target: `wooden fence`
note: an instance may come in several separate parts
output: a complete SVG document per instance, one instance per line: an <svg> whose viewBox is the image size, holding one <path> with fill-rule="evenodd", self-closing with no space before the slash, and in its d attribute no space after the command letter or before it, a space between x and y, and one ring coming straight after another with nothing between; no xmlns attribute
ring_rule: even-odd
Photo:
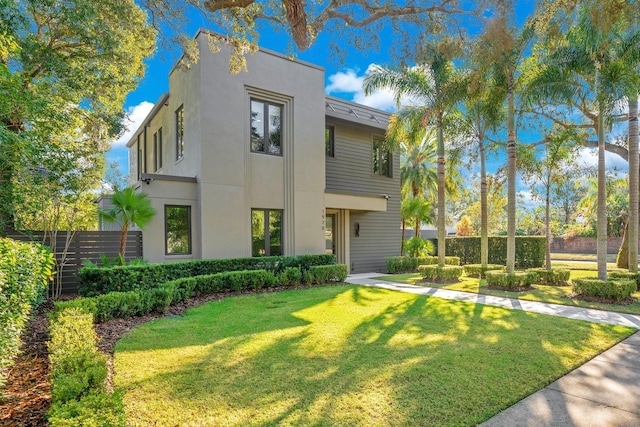
<svg viewBox="0 0 640 427"><path fill-rule="evenodd" d="M78 231L73 236L66 255L66 262L62 271L62 294L68 294L77 293L79 283L76 272L82 267L83 260L89 260L100 265L100 256L117 257L119 249L121 231ZM142 257L142 231L128 231L125 259L129 260ZM39 231L35 232L14 232L8 233L7 237L22 241L32 241L52 247L49 237L43 240L44 232ZM61 262L67 236L67 231L59 231L56 237L55 254L57 262Z"/></svg>

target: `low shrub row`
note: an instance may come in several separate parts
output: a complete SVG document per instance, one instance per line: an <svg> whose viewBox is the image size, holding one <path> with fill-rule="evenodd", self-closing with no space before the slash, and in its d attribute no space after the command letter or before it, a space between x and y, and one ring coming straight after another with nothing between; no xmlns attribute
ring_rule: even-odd
<svg viewBox="0 0 640 427"><path fill-rule="evenodd" d="M37 307L45 299L47 287L53 273L54 260L53 255L49 250L37 244L20 242L6 238L0 238L0 390L4 385L9 369L20 348L20 337L23 330L33 309Z"/></svg>
<svg viewBox="0 0 640 427"><path fill-rule="evenodd" d="M466 275L470 277L485 278L486 271L496 270L503 271L507 268L503 265L493 264L487 264L484 266L481 264L466 264L463 268Z"/></svg>
<svg viewBox="0 0 640 427"><path fill-rule="evenodd" d="M391 274L410 272L416 271L418 267L418 258L414 258L405 256L397 256L393 257L386 257L387 268L387 272Z"/></svg>
<svg viewBox="0 0 640 427"><path fill-rule="evenodd" d="M611 279L625 279L634 280L639 287L640 287L640 273L634 273L627 271L613 271L608 273L608 277Z"/></svg>
<svg viewBox="0 0 640 427"><path fill-rule="evenodd" d="M343 264L335 264L323 266L312 266L303 273L300 269L292 267L284 270L277 275L265 270L234 271L179 279L165 283L155 288L123 292L113 292L92 297L82 297L67 301L55 302L56 311L74 307L93 314L95 323L101 323L116 318L123 318L133 316L139 316L152 312L164 313L172 305L178 303L196 295L205 295L218 292L239 291L253 289L271 288L277 285L286 286L295 286L303 282L313 284L344 281L347 275L347 266Z"/></svg>
<svg viewBox="0 0 640 427"><path fill-rule="evenodd" d="M438 264L438 256L427 256L425 257L417 257L418 265L431 265ZM460 257L454 256L445 256L445 265L450 265L457 266L461 265L461 261Z"/></svg>
<svg viewBox="0 0 640 427"><path fill-rule="evenodd" d="M448 265L443 267L439 267L438 265L422 265L418 267L418 271L424 280L437 282L442 281L456 280L462 275L463 269L461 266Z"/></svg>
<svg viewBox="0 0 640 427"><path fill-rule="evenodd" d="M102 267L85 267L79 270L78 276L80 281L79 292L84 296L93 296L115 291L130 291L142 289L151 289L169 281L187 277L192 277L226 272L252 270L266 270L274 274L278 274L288 268L299 268L303 273L314 266L335 264L335 256L331 254L316 255L284 256L242 258L199 260L169 263L130 266Z"/></svg>
<svg viewBox="0 0 640 427"><path fill-rule="evenodd" d="M78 308L65 308L60 311L56 310L51 320L50 328L49 357L51 369L52 388L51 407L48 412L48 420L51 427L66 426L125 426L125 417L121 393L108 393L105 386L107 371L105 356L96 348L97 339L93 325L92 315Z"/></svg>
<svg viewBox="0 0 640 427"><path fill-rule="evenodd" d="M536 274L537 275L536 282L538 284L556 286L560 286L567 285L570 277L570 270L564 269L555 269L549 270L542 268L537 268L527 270Z"/></svg>
<svg viewBox="0 0 640 427"><path fill-rule="evenodd" d="M625 279L618 279L602 280L595 278L577 278L573 280L573 287L574 293L582 297L601 298L617 301L622 301L630 297L632 293L637 292L637 285L635 280Z"/></svg>
<svg viewBox="0 0 640 427"><path fill-rule="evenodd" d="M535 283L537 279L537 274L534 272L515 272L510 274L504 271L499 271L494 270L485 272L487 285L490 286L500 287L509 290L529 287Z"/></svg>

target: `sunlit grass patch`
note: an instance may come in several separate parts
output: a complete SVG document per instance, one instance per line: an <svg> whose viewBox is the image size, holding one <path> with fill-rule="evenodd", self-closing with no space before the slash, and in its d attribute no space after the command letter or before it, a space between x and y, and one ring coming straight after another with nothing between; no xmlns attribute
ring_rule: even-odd
<svg viewBox="0 0 640 427"><path fill-rule="evenodd" d="M475 425L552 381L627 336L632 329L590 323L385 290L352 286L335 286L260 295L248 295L205 304L178 318L167 318L138 327L118 342L115 355L116 385L124 390L129 425L205 425L228 426L296 425L392 426L397 425Z"/></svg>

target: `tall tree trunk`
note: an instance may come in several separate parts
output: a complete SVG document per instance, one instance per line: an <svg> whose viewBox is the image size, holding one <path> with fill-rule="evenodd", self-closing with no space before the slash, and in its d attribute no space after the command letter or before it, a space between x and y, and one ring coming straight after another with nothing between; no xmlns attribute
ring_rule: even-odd
<svg viewBox="0 0 640 427"><path fill-rule="evenodd" d="M437 128L437 192L438 216L437 220L438 236L438 264L440 268L445 266L446 237L445 204L445 155L443 129L443 118L441 112L438 117Z"/></svg>
<svg viewBox="0 0 640 427"><path fill-rule="evenodd" d="M629 147L629 173L628 177L629 183L629 204L628 227L627 231L628 237L628 267L630 272L636 273L638 270L638 243L639 187L639 165L640 161L639 157L638 136L638 99L637 94L628 98L629 115L628 119Z"/></svg>
<svg viewBox="0 0 640 427"><path fill-rule="evenodd" d="M488 192L486 171L485 148L483 139L480 139L479 143L480 147L480 189L481 217L481 228L480 232L481 236L481 265L485 268L488 262L488 206L487 199Z"/></svg>
<svg viewBox="0 0 640 427"><path fill-rule="evenodd" d="M516 221L516 148L515 121L515 109L514 105L515 91L513 76L510 76L509 86L507 96L508 101L507 130L507 176L508 190L507 194L508 200L507 248L506 261L506 270L508 274L513 274L515 269L515 243Z"/></svg>
<svg viewBox="0 0 640 427"><path fill-rule="evenodd" d="M629 221L628 216L623 227L622 243L617 255L616 262L616 266L619 268L627 269L630 267L629 262Z"/></svg>
<svg viewBox="0 0 640 427"><path fill-rule="evenodd" d="M606 180L605 157L604 122L604 109L600 105L597 122L598 148L598 180L597 209L597 260L598 278L601 280L607 280L607 218L608 220L606 205Z"/></svg>
<svg viewBox="0 0 640 427"><path fill-rule="evenodd" d="M545 223L546 245L545 252L546 265L546 269L550 271L551 269L551 252L550 250L552 237L551 233L550 222L550 180L547 180L548 184L546 187L545 210Z"/></svg>
<svg viewBox="0 0 640 427"><path fill-rule="evenodd" d="M124 262L125 251L126 249L127 236L129 224L125 221L122 226L120 242L120 250L119 248L120 260L122 262Z"/></svg>

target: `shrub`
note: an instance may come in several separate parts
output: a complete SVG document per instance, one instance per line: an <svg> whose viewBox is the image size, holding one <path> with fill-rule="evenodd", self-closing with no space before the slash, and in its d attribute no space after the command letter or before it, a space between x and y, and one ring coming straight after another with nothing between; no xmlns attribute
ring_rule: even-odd
<svg viewBox="0 0 640 427"><path fill-rule="evenodd" d="M418 266L418 258L415 258L403 256L397 256L393 257L386 257L387 267L387 272L391 274L416 271Z"/></svg>
<svg viewBox="0 0 640 427"><path fill-rule="evenodd" d="M439 267L438 265L422 265L418 267L418 270L424 280L433 281L440 281L457 280L462 274L463 269L459 266L455 266L451 265L443 267Z"/></svg>
<svg viewBox="0 0 640 427"><path fill-rule="evenodd" d="M32 310L44 301L47 286L52 275L52 270L54 263L53 254L47 249L37 244L25 243L6 238L0 238L0 389L4 385L9 368L12 364L14 357L18 354L20 346L20 337Z"/></svg>
<svg viewBox="0 0 640 427"><path fill-rule="evenodd" d="M516 243L515 264L516 268L534 268L543 266L545 259L545 251L546 237L536 236L516 236ZM481 241L480 237L451 237L446 239L446 253L460 257L462 265L471 264L479 264L481 260L480 247ZM488 238L489 254L488 264L506 265L506 237L502 236L491 236Z"/></svg>
<svg viewBox="0 0 640 427"><path fill-rule="evenodd" d="M77 307L66 307L59 310L57 306L51 318L50 330L49 355L52 383L52 404L48 414L50 426L60 426L95 425L124 426L125 422L122 400L120 393L108 394L105 388L107 370L105 356L96 348L96 335L93 326L93 315Z"/></svg>
<svg viewBox="0 0 640 427"><path fill-rule="evenodd" d="M335 255L329 254L316 255L284 256L239 258L203 260L143 265L121 266L107 268L85 267L79 270L78 276L80 281L79 292L85 296L93 296L115 291L129 291L141 289L151 289L157 287L161 284L178 279L227 272L253 270L266 270L275 274L279 273L287 268L296 267L303 272L314 266L335 264Z"/></svg>
<svg viewBox="0 0 640 427"><path fill-rule="evenodd" d="M346 278L348 274L347 266L344 264L333 264L335 265L315 266L310 268L310 269L303 273L303 279L305 283L312 284L319 284L331 282L343 282Z"/></svg>
<svg viewBox="0 0 640 427"><path fill-rule="evenodd" d="M404 247L407 254L412 258L425 256L429 253L433 253L434 249L435 249L433 244L430 240L426 240L419 237L414 236L406 241Z"/></svg>
<svg viewBox="0 0 640 427"><path fill-rule="evenodd" d="M499 271L503 271L507 268L505 266L496 264L488 264L483 267L482 264L466 264L463 268L466 275L470 277L485 278L486 271L490 271L495 270Z"/></svg>
<svg viewBox="0 0 640 427"><path fill-rule="evenodd" d="M503 288L507 290L516 290L529 287L536 282L537 274L533 272L517 272L510 274L503 271L493 271L485 271L487 286L493 286Z"/></svg>
<svg viewBox="0 0 640 427"><path fill-rule="evenodd" d="M431 265L438 264L438 256L427 256L425 257L417 257L418 265ZM460 266L461 262L460 258L456 256L445 256L445 265L449 265Z"/></svg>
<svg viewBox="0 0 640 427"><path fill-rule="evenodd" d="M637 288L637 284L634 280L626 279L618 279L602 280L595 278L577 278L573 280L573 289L575 294L585 297L600 298L617 301L622 301L630 297L632 293L636 292Z"/></svg>
<svg viewBox="0 0 640 427"><path fill-rule="evenodd" d="M640 287L640 273L634 273L626 271L613 271L608 273L608 277L611 279L625 279L634 280L639 287Z"/></svg>
<svg viewBox="0 0 640 427"><path fill-rule="evenodd" d="M295 267L289 267L280 272L276 277L276 283L280 286L297 286L301 284L302 280L302 273L300 269Z"/></svg>
<svg viewBox="0 0 640 427"><path fill-rule="evenodd" d="M536 274L537 276L536 283L546 285L557 286L566 285L569 279L570 275L570 271L566 269L555 269L549 270L542 268L535 269L529 269L528 271Z"/></svg>

